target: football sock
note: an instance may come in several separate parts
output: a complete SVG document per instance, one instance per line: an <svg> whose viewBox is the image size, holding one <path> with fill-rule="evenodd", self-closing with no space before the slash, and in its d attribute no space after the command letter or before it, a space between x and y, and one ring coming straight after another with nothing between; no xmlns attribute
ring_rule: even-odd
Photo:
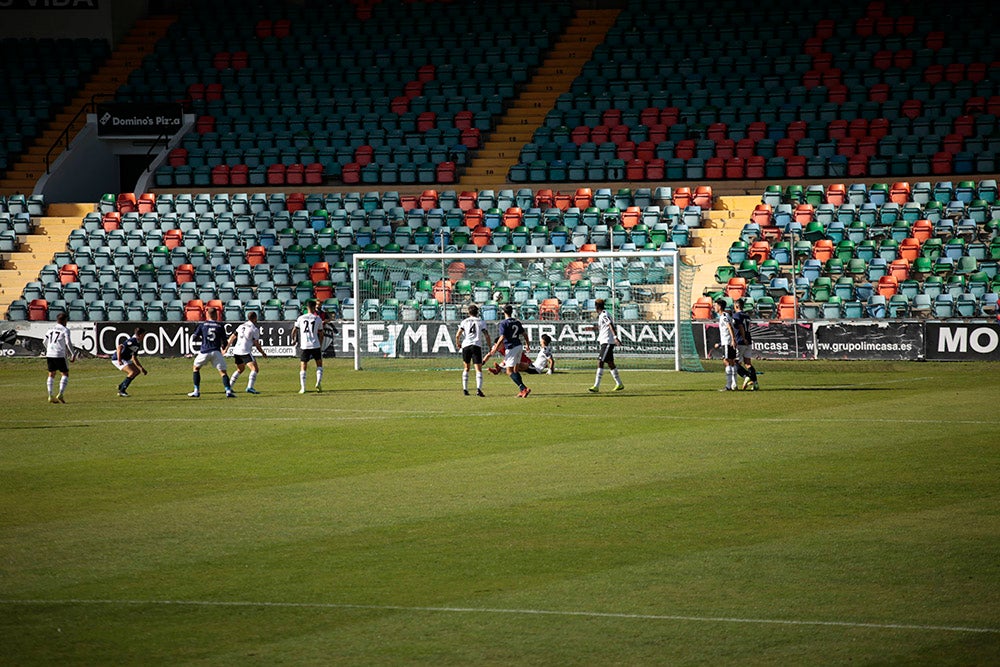
<svg viewBox="0 0 1000 667"><path fill-rule="evenodd" d="M68 383L68 376L63 375L60 379L59 384L59 388L58 392L61 396L64 392Z"/></svg>
<svg viewBox="0 0 1000 667"><path fill-rule="evenodd" d="M744 377L748 375L747 371L741 366L739 365L736 367L737 371L736 370L737 374L739 377Z"/></svg>
<svg viewBox="0 0 1000 667"><path fill-rule="evenodd" d="M483 382L483 375L481 370L477 370L475 377L476 381L476 386L477 390L481 390Z"/></svg>
<svg viewBox="0 0 1000 667"><path fill-rule="evenodd" d="M619 373L616 367L615 369L611 369L611 374L616 383L616 385L622 385Z"/></svg>
<svg viewBox="0 0 1000 667"><path fill-rule="evenodd" d="M238 368L230 377L230 384L234 386L237 380L240 375L240 372Z"/></svg>
<svg viewBox="0 0 1000 667"><path fill-rule="evenodd" d="M47 387L47 393L50 397L53 393L54 381L53 377L49 376L46 383Z"/></svg>
<svg viewBox="0 0 1000 667"><path fill-rule="evenodd" d="M757 382L757 374L756 370L754 366L750 365L747 370L748 370L751 381L755 383Z"/></svg>
<svg viewBox="0 0 1000 667"><path fill-rule="evenodd" d="M257 375L257 371L251 371L248 377L248 388L254 388L255 383ZM235 375L234 373L233 379L235 379Z"/></svg>
<svg viewBox="0 0 1000 667"><path fill-rule="evenodd" d="M316 370L316 383L317 385L321 384L323 376L323 367L318 367Z"/></svg>
<svg viewBox="0 0 1000 667"><path fill-rule="evenodd" d="M223 385L226 391L227 392L231 392L231 388L230 379L228 374L223 374L222 379Z"/></svg>
<svg viewBox="0 0 1000 667"><path fill-rule="evenodd" d="M594 386L597 387L600 385L603 373L603 368L599 367L596 372Z"/></svg>
<svg viewBox="0 0 1000 667"><path fill-rule="evenodd" d="M463 390L468 390L468 382L469 374L468 370L463 370L462 375L462 386Z"/></svg>
<svg viewBox="0 0 1000 667"><path fill-rule="evenodd" d="M193 383L195 392L199 391L200 385L200 381L201 377L200 375L200 371L193 371Z"/></svg>
<svg viewBox="0 0 1000 667"><path fill-rule="evenodd" d="M120 388L124 391L126 390L131 383L133 379L132 377L128 376L127 375L120 385Z"/></svg>
<svg viewBox="0 0 1000 667"><path fill-rule="evenodd" d="M300 374L300 388L305 391L306 379L306 372L305 370L301 370L299 376Z"/></svg>
<svg viewBox="0 0 1000 667"><path fill-rule="evenodd" d="M522 381L521 374L515 370L510 376L512 380L519 388L523 390L525 386Z"/></svg>

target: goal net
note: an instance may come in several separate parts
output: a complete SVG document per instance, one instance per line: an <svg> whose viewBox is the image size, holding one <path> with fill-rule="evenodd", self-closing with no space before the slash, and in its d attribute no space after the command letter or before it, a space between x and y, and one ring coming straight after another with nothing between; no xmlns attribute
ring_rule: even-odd
<svg viewBox="0 0 1000 667"><path fill-rule="evenodd" d="M616 357L643 359L652 367L680 370L703 370L695 348L690 319L691 284L695 269L680 260L676 250L654 251L605 251L582 253L360 253L353 255L353 296L339 304L345 325L345 343L354 350L355 368L360 370L365 360L454 357L456 327L467 315L467 306L476 304L494 339L504 304L511 303L530 340L536 344L542 334L549 334L562 367L568 359L592 360L597 351L594 302L602 298L616 323L621 344L615 350Z"/></svg>

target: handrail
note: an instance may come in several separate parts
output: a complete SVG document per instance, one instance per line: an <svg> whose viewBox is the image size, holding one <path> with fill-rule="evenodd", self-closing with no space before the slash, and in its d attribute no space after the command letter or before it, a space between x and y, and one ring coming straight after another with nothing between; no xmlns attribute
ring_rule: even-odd
<svg viewBox="0 0 1000 667"><path fill-rule="evenodd" d="M50 173L51 161L52 153L65 141L65 150L68 150L70 146L70 132L82 115L83 116L96 109L97 98L114 98L113 94L99 94L92 95L89 102L84 103L53 143L48 150L45 157L46 173Z"/></svg>
<svg viewBox="0 0 1000 667"><path fill-rule="evenodd" d="M146 161L146 166L145 170L146 172L150 171L151 162L149 159L155 147L159 145L162 140L164 145L169 146L170 139L173 135L163 131L156 139L151 142L150 146L145 155Z"/></svg>

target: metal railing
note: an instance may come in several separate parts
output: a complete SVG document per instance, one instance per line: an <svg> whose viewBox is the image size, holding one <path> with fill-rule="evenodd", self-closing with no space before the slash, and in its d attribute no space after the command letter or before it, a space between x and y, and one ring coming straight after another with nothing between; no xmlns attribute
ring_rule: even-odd
<svg viewBox="0 0 1000 667"><path fill-rule="evenodd" d="M113 99L115 95L107 94L93 94L89 102L84 103L53 143L48 150L45 157L46 174L50 173L52 158L53 153L58 149L69 150L71 142L71 135L75 133L75 129L82 116L85 119L87 113L96 112L97 99Z"/></svg>

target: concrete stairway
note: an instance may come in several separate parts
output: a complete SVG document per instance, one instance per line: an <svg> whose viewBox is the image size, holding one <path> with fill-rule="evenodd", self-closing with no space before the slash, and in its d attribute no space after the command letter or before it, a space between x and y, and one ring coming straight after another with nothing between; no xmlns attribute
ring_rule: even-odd
<svg viewBox="0 0 1000 667"><path fill-rule="evenodd" d="M17 252L2 254L0 267L0 314L6 315L11 303L20 297L26 284L36 279L42 267L51 262L54 254L65 249L70 232L80 226L83 216L95 210L94 204L52 204L48 206L47 215L36 219L37 226L34 233L20 238L20 246Z"/></svg>
<svg viewBox="0 0 1000 667"><path fill-rule="evenodd" d="M604 40L608 30L616 20L620 10L579 10L534 76L499 121L490 138L467 168L456 188L462 190L495 189L505 184L508 168L517 162L521 147L530 141L534 130L543 124L547 112L552 109L558 96L568 90L572 82L580 73L584 64L591 58L594 48Z"/></svg>
<svg viewBox="0 0 1000 667"><path fill-rule="evenodd" d="M51 153L50 160L54 161L66 147L66 139L60 140L61 133L72 123L69 134L69 140L87 123L84 114L74 120L75 115L96 96L110 96L127 80L131 71L140 66L144 56L151 53L156 42L165 35L168 27L177 19L173 16L160 16L139 20L107 60L61 112L56 114L44 131L8 170L6 175L0 182L0 194L32 193L39 178L46 172L46 153L59 141L60 145Z"/></svg>
<svg viewBox="0 0 1000 667"><path fill-rule="evenodd" d="M714 275L718 265L727 263L727 253L732 242L738 239L743 226L748 221L754 208L761 200L758 196L733 196L717 197L715 208L707 214L702 228L697 230L691 251L684 254L685 260L699 267L692 288L692 300L707 292L725 287L716 282Z"/></svg>

